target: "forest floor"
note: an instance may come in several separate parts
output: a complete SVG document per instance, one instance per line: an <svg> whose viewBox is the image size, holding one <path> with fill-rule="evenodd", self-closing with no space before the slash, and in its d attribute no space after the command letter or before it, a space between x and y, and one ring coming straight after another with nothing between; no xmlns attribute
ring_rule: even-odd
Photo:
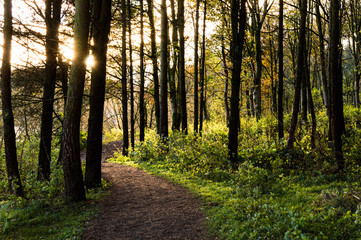
<svg viewBox="0 0 361 240"><path fill-rule="evenodd" d="M95 239L110 240L120 239L124 240L151 239L194 239L198 240L209 239L204 225L205 221L205 217L200 209L202 202L184 188L169 182L161 178L149 174L142 170L133 167L112 163L105 162L107 159L113 156L113 152L121 148L121 141L116 141L103 146L103 153L102 170L103 178L112 183L109 189L111 193L100 202L100 210L99 215L86 226L81 239Z"/></svg>

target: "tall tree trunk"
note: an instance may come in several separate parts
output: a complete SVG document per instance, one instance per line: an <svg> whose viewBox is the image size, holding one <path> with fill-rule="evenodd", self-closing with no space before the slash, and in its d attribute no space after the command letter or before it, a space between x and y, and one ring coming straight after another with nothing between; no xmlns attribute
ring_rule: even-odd
<svg viewBox="0 0 361 240"><path fill-rule="evenodd" d="M230 114L228 97L229 81L229 72L227 62L226 52L225 43L225 33L227 24L227 20L225 14L225 9L223 5L222 6L222 18L223 16L222 27L223 29L221 37L221 49L223 66L225 78L224 91L224 100L226 116L226 122L228 127Z"/></svg>
<svg viewBox="0 0 361 240"><path fill-rule="evenodd" d="M299 38L299 43L297 61L297 68L295 86L295 93L293 106L293 110L292 114L288 140L287 147L290 151L294 146L295 137L295 133L296 129L300 103L301 88L302 80L304 77L304 53L306 49L306 28L307 6L307 0L299 0L299 6L301 17L300 21Z"/></svg>
<svg viewBox="0 0 361 240"><path fill-rule="evenodd" d="M79 140L80 130L81 110L85 78L86 68L85 61L88 55L89 16L89 0L76 0L75 3L76 12L75 16L74 37L74 56L70 74L69 88L67 95L67 101L64 119L62 142L63 148L63 156L62 154L63 163L65 186L66 199L69 201L80 201L86 199L80 158L80 144Z"/></svg>
<svg viewBox="0 0 361 240"><path fill-rule="evenodd" d="M306 84L307 90L308 100L310 108L311 120L312 125L311 130L311 148L314 149L316 148L316 128L317 126L316 117L312 95L311 83L310 78L310 70L306 60L307 58L305 56L306 74L306 80L307 86Z"/></svg>
<svg viewBox="0 0 361 240"><path fill-rule="evenodd" d="M194 40L194 132L198 132L198 126L199 106L198 87L198 76L199 72L198 67L198 54L199 28L199 12L200 0L196 0L196 12L195 21Z"/></svg>
<svg viewBox="0 0 361 240"><path fill-rule="evenodd" d="M101 169L102 147L103 123L104 101L105 97L106 75L106 62L108 37L110 29L111 13L111 0L93 0L92 19L93 44L92 53L94 60L94 64L92 67L90 97L90 107L88 125L88 132L86 156L85 184L87 188L97 187L101 185Z"/></svg>
<svg viewBox="0 0 361 240"><path fill-rule="evenodd" d="M179 33L179 47L180 45L179 52L179 72L180 94L181 114L182 130L186 135L188 131L187 128L187 108L185 78L185 49L184 28L185 23L184 14L184 0L178 0L178 15L179 29L178 27Z"/></svg>
<svg viewBox="0 0 361 240"><path fill-rule="evenodd" d="M144 92L144 80L145 82L144 73L145 69L144 68L144 33L143 8L143 0L140 0L140 28L141 41L140 44L140 90L139 101L140 121L140 126L139 124L140 130L140 141L144 141L145 133L145 113Z"/></svg>
<svg viewBox="0 0 361 240"><path fill-rule="evenodd" d="M132 37L132 32L131 30L132 26L131 22L132 16L131 5L131 1L129 0L127 1L128 9L127 7L128 19L128 27L129 47L129 75L130 95L130 130L131 146L134 150L135 144L135 115L134 96L134 89L133 68L133 60L132 55L133 57Z"/></svg>
<svg viewBox="0 0 361 240"><path fill-rule="evenodd" d="M127 76L127 69L126 48L126 35L127 23L126 18L127 20L126 1L124 0L121 1L122 7L122 106L123 116L122 120L123 130L123 150L122 152L124 156L128 156L129 141L128 120L128 109Z"/></svg>
<svg viewBox="0 0 361 240"><path fill-rule="evenodd" d="M159 85L158 70L157 55L156 38L155 25L154 21L153 4L153 0L147 0L148 6L149 25L150 27L151 48L151 55L153 71L154 93L155 114L156 124L156 128L158 134L159 132L160 113L159 94Z"/></svg>
<svg viewBox="0 0 361 240"><path fill-rule="evenodd" d="M324 103L327 111L327 114L330 118L329 107L329 92L327 75L326 60L325 49L324 32L323 32L321 16L320 11L320 0L317 0L315 8L316 8L316 21L318 30L319 42L319 52L320 56L321 72L321 79L323 94Z"/></svg>
<svg viewBox="0 0 361 240"><path fill-rule="evenodd" d="M343 155L342 146L342 141L341 136L343 132L344 127L343 122L343 111L342 88L342 79L341 56L341 34L340 13L339 15L340 7L340 0L330 0L330 28L329 32L330 36L329 43L330 45L329 50L330 82L331 93L332 123L332 129L334 148L334 153L336 162L338 167L338 171L341 172L344 170L345 163Z"/></svg>
<svg viewBox="0 0 361 240"><path fill-rule="evenodd" d="M283 47L284 42L283 41L284 37L283 20L284 13L283 12L283 0L279 0L279 26L278 47L278 57L279 61L278 80L278 137L279 139L283 139L284 135L283 110L283 94L284 96L283 89L284 67L283 58L284 58Z"/></svg>
<svg viewBox="0 0 361 240"><path fill-rule="evenodd" d="M203 35L201 53L201 58L200 77L200 82L201 86L200 95L200 122L199 131L201 135L202 133L203 128L204 112L204 94L205 74L205 31L206 27L207 7L207 0L204 0L204 5L203 24Z"/></svg>
<svg viewBox="0 0 361 240"><path fill-rule="evenodd" d="M178 22L175 11L175 0L170 0L172 24L173 29L172 30L172 48L173 52L172 61L173 63L169 70L169 92L171 104L172 122L172 129L179 131L180 129L181 120L180 103L179 89L177 85L176 75L178 63L179 48L178 41ZM179 80L178 83L179 86Z"/></svg>
<svg viewBox="0 0 361 240"><path fill-rule="evenodd" d="M262 110L262 106L261 87L262 67L262 63L261 32L261 28L262 26L259 22L256 26L255 38L255 42L256 68L256 72L254 80L254 90L253 94L254 98L255 110L256 119L259 120L261 116Z"/></svg>
<svg viewBox="0 0 361 240"><path fill-rule="evenodd" d="M10 191L19 197L24 197L18 166L16 147L16 139L14 127L14 120L11 99L11 49L12 33L13 29L12 24L12 0L4 0L4 15L3 38L4 39L3 46L3 53L1 74L2 76L1 86L2 106L2 111L4 128L4 132L5 152L7 173L9 184Z"/></svg>
<svg viewBox="0 0 361 240"><path fill-rule="evenodd" d="M38 174L38 180L50 180L51 145L53 120L53 110L55 86L56 80L57 60L59 41L58 33L60 21L61 7L61 0L46 0L45 5L46 3L45 18L47 31L46 34L46 55L45 78L43 96L43 102L42 115L40 139Z"/></svg>
<svg viewBox="0 0 361 240"><path fill-rule="evenodd" d="M168 91L167 86L168 58L167 50L168 44L168 30L167 15L167 11L166 0L162 0L161 3L161 59L160 82L161 87L160 106L160 128L159 132L161 137L164 141L168 136L168 106L167 97Z"/></svg>
<svg viewBox="0 0 361 240"><path fill-rule="evenodd" d="M240 119L239 112L239 105L240 83L240 78L242 59L242 54L243 46L246 24L246 0L231 0L231 18L232 36L230 54L231 52L232 70L232 77L231 82L232 86L231 99L231 107L229 128L228 139L228 157L232 164L234 169L236 167L238 160L238 142L239 120Z"/></svg>

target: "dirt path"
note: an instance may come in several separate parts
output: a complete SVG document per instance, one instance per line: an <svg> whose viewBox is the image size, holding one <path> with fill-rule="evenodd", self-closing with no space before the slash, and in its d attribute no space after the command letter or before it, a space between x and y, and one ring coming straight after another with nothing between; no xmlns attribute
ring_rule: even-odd
<svg viewBox="0 0 361 240"><path fill-rule="evenodd" d="M126 240L130 239L134 240L153 239L192 239L197 240L208 239L203 225L204 217L199 209L201 204L188 191L181 187L170 183L158 177L152 176L139 169L103 161L103 177L107 180L113 182L110 188L111 194L102 203L102 209L100 215L88 227L84 232L82 238L85 239L92 239L113 240L117 239ZM116 142L103 147L103 156L109 158L120 143Z"/></svg>

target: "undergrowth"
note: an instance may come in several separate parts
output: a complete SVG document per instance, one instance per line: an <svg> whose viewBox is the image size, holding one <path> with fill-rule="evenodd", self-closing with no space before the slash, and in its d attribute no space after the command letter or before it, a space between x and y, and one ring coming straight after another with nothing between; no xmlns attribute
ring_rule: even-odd
<svg viewBox="0 0 361 240"><path fill-rule="evenodd" d="M88 221L97 213L96 200L103 196L106 192L101 189L93 190L87 192L87 202L77 203L68 203L64 202L64 182L62 166L56 163L58 153L58 149L55 144L52 152L54 161L51 166L51 181L37 181L37 156L38 142L34 139L25 139L21 144L18 152L19 160L19 166L25 194L27 198L18 198L8 193L8 184L5 173L4 153L1 151L0 168L0 239L73 239L79 239L84 225Z"/></svg>
<svg viewBox="0 0 361 240"><path fill-rule="evenodd" d="M242 121L239 139L239 149L240 163L237 170L232 170L227 158L227 130L224 125L208 123L202 137L193 134L185 135L174 131L166 141L160 141L154 132L148 132L146 141L137 145L128 157L117 156L112 160L125 164L131 164L185 186L197 195L201 196L205 202L203 206L207 216L210 232L223 239L361 239L361 193L359 164L361 144L351 138L359 139L361 132L359 128L348 127L344 148L347 170L342 176L333 173L337 167L332 157L332 150L324 135L328 130L318 127L317 150L312 150L309 146L310 138L306 127L299 130L294 152L287 152L284 141L277 141L275 127L277 123L273 117L267 117L258 122L251 118L246 121ZM323 112L319 115L320 124L328 120ZM345 119L359 118L353 113L349 115L345 114ZM352 119L348 124L356 121Z"/></svg>

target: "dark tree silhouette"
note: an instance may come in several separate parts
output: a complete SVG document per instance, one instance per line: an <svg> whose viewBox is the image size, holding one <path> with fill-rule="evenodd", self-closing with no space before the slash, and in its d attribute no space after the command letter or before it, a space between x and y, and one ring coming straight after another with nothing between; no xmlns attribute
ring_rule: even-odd
<svg viewBox="0 0 361 240"><path fill-rule="evenodd" d="M101 185L101 168L102 146L103 119L105 92L106 78L106 58L108 38L110 29L111 13L111 0L94 0L92 14L92 24L93 42L92 53L94 60L94 67L92 65L90 98L90 108L88 126L88 132L86 156L86 161L85 184L87 188L95 187Z"/></svg>
<svg viewBox="0 0 361 240"><path fill-rule="evenodd" d="M3 53L1 74L2 74L1 88L2 102L2 110L4 130L5 153L7 173L9 184L10 191L19 197L24 197L18 166L16 147L16 139L14 127L14 119L12 107L11 92L11 45L13 28L12 21L12 0L4 0L4 15L3 38L4 39L3 46Z"/></svg>
<svg viewBox="0 0 361 240"><path fill-rule="evenodd" d="M82 102L85 78L86 68L85 61L88 55L89 17L89 0L76 0L75 3L76 12L75 16L74 37L74 56L70 74L69 85L67 96L67 102L65 112L63 128L62 143L63 148L62 157L64 173L66 200L69 201L81 201L86 199L80 157L80 144L79 139Z"/></svg>

